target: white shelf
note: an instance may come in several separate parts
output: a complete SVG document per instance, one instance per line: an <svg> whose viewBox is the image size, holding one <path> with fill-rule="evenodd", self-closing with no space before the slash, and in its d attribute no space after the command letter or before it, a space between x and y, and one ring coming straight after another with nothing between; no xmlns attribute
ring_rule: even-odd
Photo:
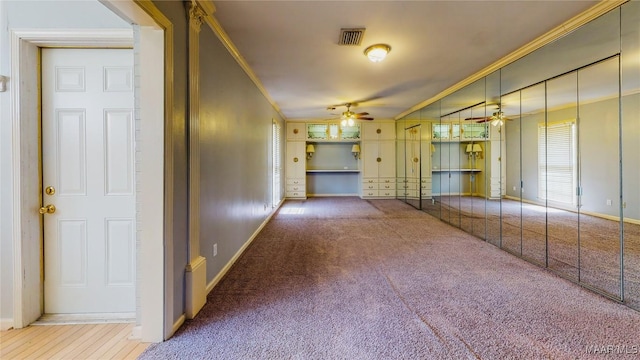
<svg viewBox="0 0 640 360"><path fill-rule="evenodd" d="M479 169L464 168L460 168L458 169L432 169L432 172L480 172L483 170Z"/></svg>
<svg viewBox="0 0 640 360"><path fill-rule="evenodd" d="M357 169L325 169L323 170L306 170L307 173L358 173L361 171Z"/></svg>

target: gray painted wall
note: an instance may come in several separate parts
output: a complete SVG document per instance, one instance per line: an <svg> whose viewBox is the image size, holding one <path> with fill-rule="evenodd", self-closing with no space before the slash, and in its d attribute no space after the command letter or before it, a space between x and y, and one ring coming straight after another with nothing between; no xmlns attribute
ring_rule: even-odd
<svg viewBox="0 0 640 360"><path fill-rule="evenodd" d="M200 188L200 243L201 255L207 258L207 283L212 280L262 224L272 210L271 172L272 160L272 120L276 119L283 124L278 114L207 25L203 25L200 36L200 117L201 121L200 134L201 167ZM213 245L217 243L217 256L213 257Z"/></svg>
<svg viewBox="0 0 640 360"><path fill-rule="evenodd" d="M581 171L581 183L584 190L581 210L615 216L619 216L619 195L620 191L619 160L619 149L620 143L618 135L619 127L617 123L618 99L610 99L580 106L579 136ZM544 113L523 116L521 125L508 123L506 136L507 150L507 195L519 197L518 191L514 192L512 187L517 185L521 170L524 187L523 199L538 202L537 193L538 171L537 165L538 123L544 122ZM623 175L624 197L626 202L625 217L639 219L640 200L637 183L640 178L640 152L638 148L640 141L640 128L638 120L640 93L623 97L623 123L622 127L623 139ZM549 122L576 118L576 108L551 111L548 115ZM522 127L522 164L519 163L519 136L518 129ZM607 206L607 200L611 200L613 205Z"/></svg>
<svg viewBox="0 0 640 360"><path fill-rule="evenodd" d="M37 29L62 28L66 29L81 28L131 28L128 24L98 2L90 0L82 1L8 1L2 0L0 4L0 75L10 76L10 54L9 31L20 29ZM12 230L10 225L13 221L13 217L11 201L14 191L11 168L11 155L12 137L11 120L9 112L10 91L0 93L0 160L2 164L0 171L0 216L2 222L0 229L0 319L13 319L13 261Z"/></svg>

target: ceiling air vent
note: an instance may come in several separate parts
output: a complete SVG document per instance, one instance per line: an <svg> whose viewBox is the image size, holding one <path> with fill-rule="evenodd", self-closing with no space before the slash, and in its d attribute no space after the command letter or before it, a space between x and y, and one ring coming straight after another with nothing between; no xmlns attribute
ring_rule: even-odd
<svg viewBox="0 0 640 360"><path fill-rule="evenodd" d="M361 44L364 34L365 28L342 28L341 31L338 45L352 45L356 46Z"/></svg>

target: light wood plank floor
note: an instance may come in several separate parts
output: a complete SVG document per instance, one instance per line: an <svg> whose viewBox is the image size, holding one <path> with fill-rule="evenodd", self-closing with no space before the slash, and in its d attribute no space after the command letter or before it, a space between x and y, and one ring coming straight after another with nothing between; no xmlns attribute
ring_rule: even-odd
<svg viewBox="0 0 640 360"><path fill-rule="evenodd" d="M135 359L148 347L150 343L143 343L138 340L128 340L133 328L133 324L80 324L78 325L61 325L31 326L21 329L14 329L0 332L0 359L4 360L13 359L100 359Z"/></svg>

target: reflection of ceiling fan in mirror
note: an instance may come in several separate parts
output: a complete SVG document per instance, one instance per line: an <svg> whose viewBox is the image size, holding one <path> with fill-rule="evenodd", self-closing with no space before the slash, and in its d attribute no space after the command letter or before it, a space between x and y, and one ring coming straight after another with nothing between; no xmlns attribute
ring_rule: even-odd
<svg viewBox="0 0 640 360"><path fill-rule="evenodd" d="M364 112L356 113L350 110L350 106L356 106L352 103L344 103L346 104L335 105L327 107L327 110L334 110L338 107L342 106L346 106L347 110L339 114L334 115L340 115L341 125L345 126L347 125L352 126L355 124L355 120L375 120L371 117L366 116L370 114L368 112Z"/></svg>
<svg viewBox="0 0 640 360"><path fill-rule="evenodd" d="M498 111L494 112L491 116L466 118L465 120L474 120L478 123L482 123L489 122L494 126L502 126L506 120L510 121L511 120L506 117L502 111L498 110Z"/></svg>

